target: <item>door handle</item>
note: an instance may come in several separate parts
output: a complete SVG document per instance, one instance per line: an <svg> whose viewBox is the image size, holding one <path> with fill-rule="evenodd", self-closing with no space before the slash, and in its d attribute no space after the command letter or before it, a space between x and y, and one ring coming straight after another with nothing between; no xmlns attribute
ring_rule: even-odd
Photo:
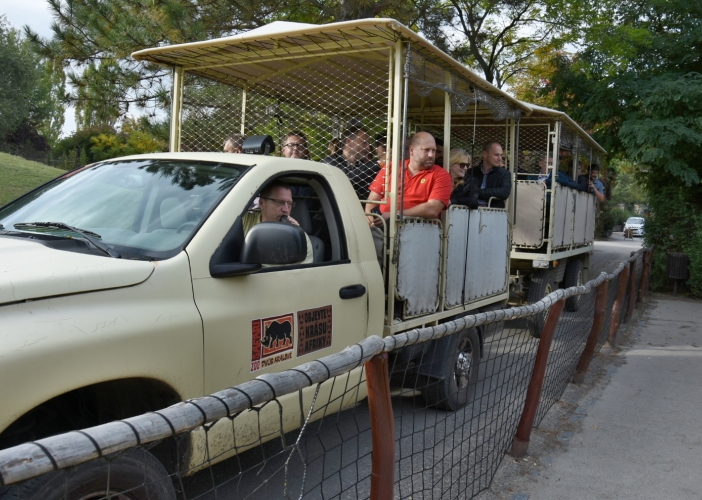
<svg viewBox="0 0 702 500"><path fill-rule="evenodd" d="M357 285L352 285L344 287L339 290L339 297L342 299L351 299L363 296L366 292L365 286L361 284L355 284Z"/></svg>

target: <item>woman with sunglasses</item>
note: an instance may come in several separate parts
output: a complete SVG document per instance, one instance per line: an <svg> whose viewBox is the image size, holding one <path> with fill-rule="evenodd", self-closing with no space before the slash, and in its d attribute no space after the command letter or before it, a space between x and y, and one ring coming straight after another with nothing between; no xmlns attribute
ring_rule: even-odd
<svg viewBox="0 0 702 500"><path fill-rule="evenodd" d="M453 187L455 188L462 183L467 171L471 166L471 156L463 149L452 149L450 152L449 162L450 160L449 169L453 182Z"/></svg>
<svg viewBox="0 0 702 500"><path fill-rule="evenodd" d="M450 161L449 168L453 181L453 191L451 197L451 204L464 205L470 208L478 208L478 202L479 186L472 175L466 175L471 167L471 157L464 149L451 149L449 160Z"/></svg>

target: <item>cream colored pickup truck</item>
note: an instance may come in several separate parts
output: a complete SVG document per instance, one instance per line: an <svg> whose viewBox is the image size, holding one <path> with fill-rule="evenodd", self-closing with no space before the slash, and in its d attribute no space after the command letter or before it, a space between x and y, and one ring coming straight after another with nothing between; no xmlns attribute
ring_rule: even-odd
<svg viewBox="0 0 702 500"><path fill-rule="evenodd" d="M0 448L151 411L247 381L262 373L280 371L338 351L390 326L412 328L422 316L385 318L387 297L400 304L412 299L392 290L387 294L366 216L349 180L339 168L312 161L240 154L208 153L166 153L113 159L69 172L0 209L0 395ZM425 396L429 403L452 410L466 403L478 373L480 333L473 329L397 353L394 366L410 366L426 380ZM261 189L274 180L291 186L296 204L291 213L301 227L279 222L259 223L244 236L242 219L255 205ZM416 220L399 236L405 239L397 258L426 250L438 222ZM485 227L507 229L506 212L485 210ZM442 312L426 311L427 322L450 319L470 308L462 307ZM194 438L188 453L190 468L204 463L203 450ZM471 299L477 306L503 299L507 284L490 299ZM400 283L421 269L420 265L398 270ZM299 426L299 416L291 415L284 424L286 432ZM313 246L313 262L299 265L309 244ZM504 261L497 276L505 282ZM444 237L437 231L436 250ZM502 251L506 259L507 233Z"/></svg>

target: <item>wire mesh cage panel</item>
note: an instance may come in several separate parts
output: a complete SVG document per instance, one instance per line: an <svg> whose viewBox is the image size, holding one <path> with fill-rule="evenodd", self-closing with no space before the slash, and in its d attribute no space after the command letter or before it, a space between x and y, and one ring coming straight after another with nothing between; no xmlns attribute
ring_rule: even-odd
<svg viewBox="0 0 702 500"><path fill-rule="evenodd" d="M181 147L185 151L222 151L228 139L238 141L239 150L245 138L260 135L271 135L276 145L275 154L285 157L309 159L333 164L346 171L360 199L367 199L369 186L385 161L388 131L389 81L390 50L379 50L337 55L324 58L324 71L320 71L320 56L301 57L290 60L251 61L235 66L236 76L231 82L221 83L199 76L186 74L183 103Z"/></svg>
<svg viewBox="0 0 702 500"><path fill-rule="evenodd" d="M404 385L403 396L394 402L396 450L395 498L453 499L471 498L488 487L513 438L521 413L538 343L528 332L522 320L483 325L484 345L480 357L478 336L475 328L455 333L444 339L449 348L448 353L440 343L430 343L420 361L412 365L404 365L402 353L398 351L391 353L391 384ZM469 387L452 393L450 384L455 380L457 367L464 366L466 360L474 374L467 376ZM441 365L450 372L443 381L426 374Z"/></svg>

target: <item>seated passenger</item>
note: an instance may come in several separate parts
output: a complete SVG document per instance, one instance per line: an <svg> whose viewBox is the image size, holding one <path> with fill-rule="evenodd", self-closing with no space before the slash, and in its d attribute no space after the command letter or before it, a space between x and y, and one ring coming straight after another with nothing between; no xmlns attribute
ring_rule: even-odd
<svg viewBox="0 0 702 500"><path fill-rule="evenodd" d="M282 153L285 158L293 158L310 160L310 158L305 134L300 131L294 130L287 133L283 138Z"/></svg>
<svg viewBox="0 0 702 500"><path fill-rule="evenodd" d="M242 220L244 235L254 226L262 222L286 222L299 227L299 223L290 216L290 212L295 204L290 187L280 182L274 181L265 187L261 192L259 198L259 203L260 209L249 211L245 214ZM309 237L305 234L307 249L307 253L305 259L300 263L305 264L313 263L313 247Z"/></svg>
<svg viewBox="0 0 702 500"><path fill-rule="evenodd" d="M344 132L344 144L343 148L332 155L323 159L322 162L338 167L345 173L351 182L357 195L360 200L364 200L368 199L369 193L368 186L380 169L380 167L376 161L369 160L368 157L372 152L369 135L362 127L351 127Z"/></svg>
<svg viewBox="0 0 702 500"><path fill-rule="evenodd" d="M471 167L471 156L463 149L452 149L450 152L449 165L449 169L452 179L454 189L463 183L466 174Z"/></svg>
<svg viewBox="0 0 702 500"><path fill-rule="evenodd" d="M436 145L433 136L426 132L420 132L411 137L409 144L409 159L405 160L404 177L404 193L402 204L403 216L411 217L438 218L441 212L446 209L449 204L452 188L451 174L435 163ZM388 199L385 190L386 175L389 170L389 166L385 166L377 175L369 187L370 193L368 199L372 201L388 200L390 202L379 206L381 215L387 220L390 216L390 204L392 200ZM371 226L381 226L380 220L369 215L369 222ZM367 212L371 212L375 205L367 204L365 208Z"/></svg>
<svg viewBox="0 0 702 500"><path fill-rule="evenodd" d="M450 200L451 204L464 205L474 209L478 207L479 185L474 177L469 174L471 167L471 157L464 149L455 149L450 151L450 171L453 181L453 190Z"/></svg>
<svg viewBox="0 0 702 500"><path fill-rule="evenodd" d="M586 173L578 177L578 183L586 187L587 192L595 195L596 199L600 202L605 202L605 186L599 178L599 166L596 164L592 164L589 169L590 171L589 175Z"/></svg>
<svg viewBox="0 0 702 500"><path fill-rule="evenodd" d="M495 141L490 141L484 144L482 152L482 160L479 165L471 169L469 173L477 182L479 186L479 192L478 201L480 206L487 206L491 198L497 198L498 201L492 201L491 208L505 208L504 200L508 198L511 192L511 178L509 170L503 167L503 150L501 144Z"/></svg>
<svg viewBox="0 0 702 500"><path fill-rule="evenodd" d="M526 180L532 180L541 182L545 182L547 178L549 178L550 171L552 168L553 162L552 158L548 156L544 156L539 160L538 165L538 173L528 175Z"/></svg>
<svg viewBox="0 0 702 500"><path fill-rule="evenodd" d="M559 169L555 179L556 183L560 184L567 187L581 191L585 191L587 189L583 185L572 179L570 175L564 170ZM550 172L543 181L546 185L550 187L552 172Z"/></svg>
<svg viewBox="0 0 702 500"><path fill-rule="evenodd" d="M228 153L241 153L242 151L243 144L247 136L237 133L232 134L225 140L223 148L223 152Z"/></svg>

